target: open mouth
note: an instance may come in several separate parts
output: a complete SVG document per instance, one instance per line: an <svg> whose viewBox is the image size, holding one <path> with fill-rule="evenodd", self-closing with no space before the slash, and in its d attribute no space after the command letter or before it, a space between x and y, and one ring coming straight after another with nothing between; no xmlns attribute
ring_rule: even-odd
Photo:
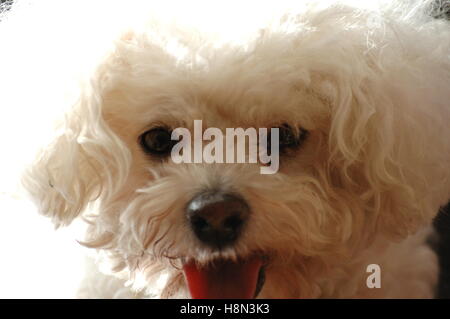
<svg viewBox="0 0 450 319"><path fill-rule="evenodd" d="M249 258L236 261L219 259L207 266L198 266L195 261L188 262L183 267L184 272L192 298L197 299L247 299L256 298L264 285L266 263L264 258L259 256L254 256Z"/></svg>

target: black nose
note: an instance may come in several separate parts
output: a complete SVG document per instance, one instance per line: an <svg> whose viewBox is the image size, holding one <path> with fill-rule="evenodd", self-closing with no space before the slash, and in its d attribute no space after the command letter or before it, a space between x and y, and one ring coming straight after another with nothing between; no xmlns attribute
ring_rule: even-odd
<svg viewBox="0 0 450 319"><path fill-rule="evenodd" d="M231 244L238 238L245 223L249 216L250 210L245 200L238 196L233 194L217 192L203 193L193 198L188 204L186 209L189 222L192 229L199 240L208 245L215 248L221 248Z"/></svg>

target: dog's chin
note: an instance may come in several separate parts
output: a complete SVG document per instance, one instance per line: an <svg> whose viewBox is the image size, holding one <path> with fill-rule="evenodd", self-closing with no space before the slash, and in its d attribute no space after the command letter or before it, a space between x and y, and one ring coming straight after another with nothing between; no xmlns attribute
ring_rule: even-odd
<svg viewBox="0 0 450 319"><path fill-rule="evenodd" d="M248 257L235 259L218 258L206 264L200 264L194 259L183 262L183 270L192 299L247 299L256 298L260 292L264 284L265 278L265 270L268 258L264 255L256 254Z"/></svg>

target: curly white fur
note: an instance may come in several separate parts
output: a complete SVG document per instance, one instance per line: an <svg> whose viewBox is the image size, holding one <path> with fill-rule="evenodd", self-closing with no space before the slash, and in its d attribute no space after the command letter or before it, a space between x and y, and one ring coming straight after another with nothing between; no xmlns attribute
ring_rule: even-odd
<svg viewBox="0 0 450 319"><path fill-rule="evenodd" d="M129 296L190 297L180 267L186 257L205 264L215 258L237 258L261 251L270 258L261 298L366 297L432 297L438 273L436 258L425 242L428 226L438 211L450 198L450 24L428 17L430 1L393 1L378 7L361 9L335 2L303 5L275 15L262 29L259 23L238 38L212 31L203 33L182 23L165 23L156 18L128 30L118 37L84 84L76 105L67 113L62 131L52 144L43 150L24 176L24 183L42 213L59 225L67 225L81 215L90 225L84 244L96 248L118 276L133 283L137 296L129 289ZM216 127L270 127L284 122L309 130L310 136L294 157L281 159L280 171L274 175L259 175L259 165L241 164L179 164L154 162L145 156L137 143L138 136L155 123L191 128L195 119L202 119L205 126ZM240 192L252 206L253 215L241 239L233 247L219 252L203 247L186 225L183 210L188 200L205 187ZM89 279L81 294L85 297L126 296L110 276L96 282ZM375 263L381 266L383 279L380 290L366 287L366 266ZM114 285L118 291L110 294L109 285ZM161 276L168 280L162 285Z"/></svg>

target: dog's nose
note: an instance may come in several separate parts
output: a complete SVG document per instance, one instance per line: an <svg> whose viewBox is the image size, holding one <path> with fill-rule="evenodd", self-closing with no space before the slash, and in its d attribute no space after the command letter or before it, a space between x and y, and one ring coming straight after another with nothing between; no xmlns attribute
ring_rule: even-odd
<svg viewBox="0 0 450 319"><path fill-rule="evenodd" d="M199 240L208 245L215 248L222 248L231 244L238 238L245 223L250 213L250 208L244 199L234 194L218 192L209 192L200 194L193 198L188 204L186 209L191 228Z"/></svg>

